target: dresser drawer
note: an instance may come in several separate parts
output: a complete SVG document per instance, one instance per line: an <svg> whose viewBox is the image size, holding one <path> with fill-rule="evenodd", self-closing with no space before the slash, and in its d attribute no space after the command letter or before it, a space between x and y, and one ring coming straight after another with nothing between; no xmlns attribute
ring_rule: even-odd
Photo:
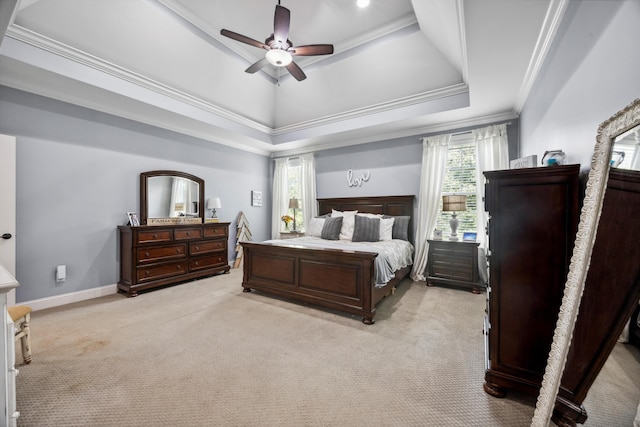
<svg viewBox="0 0 640 427"><path fill-rule="evenodd" d="M203 232L202 228L187 228L183 229L176 229L174 232L174 237L176 241L185 240L199 239L203 237Z"/></svg>
<svg viewBox="0 0 640 427"><path fill-rule="evenodd" d="M138 257L138 262L143 263L150 263L186 257L186 244L179 244L175 245L154 247L139 248L137 251Z"/></svg>
<svg viewBox="0 0 640 427"><path fill-rule="evenodd" d="M219 237L227 237L227 227L225 226L208 226L204 228L204 237L206 238Z"/></svg>
<svg viewBox="0 0 640 427"><path fill-rule="evenodd" d="M137 234L137 239L136 244L159 243L172 241L173 234L172 230L168 229L161 229L159 230L151 230L139 231Z"/></svg>
<svg viewBox="0 0 640 427"><path fill-rule="evenodd" d="M471 281L473 280L473 271L470 269L461 269L451 268L451 266L441 266L435 265L432 266L431 275L437 277L450 279L454 280Z"/></svg>
<svg viewBox="0 0 640 427"><path fill-rule="evenodd" d="M142 282L180 275L186 273L186 261L179 261L145 267L141 267L137 269L137 276L138 282Z"/></svg>
<svg viewBox="0 0 640 427"><path fill-rule="evenodd" d="M222 266L227 263L226 256L223 254L219 255L215 255L191 258L189 262L190 271L195 271L203 269Z"/></svg>
<svg viewBox="0 0 640 427"><path fill-rule="evenodd" d="M204 241L194 242L190 243L189 248L189 255L196 255L213 252L220 252L226 250L226 240L213 240L209 241Z"/></svg>

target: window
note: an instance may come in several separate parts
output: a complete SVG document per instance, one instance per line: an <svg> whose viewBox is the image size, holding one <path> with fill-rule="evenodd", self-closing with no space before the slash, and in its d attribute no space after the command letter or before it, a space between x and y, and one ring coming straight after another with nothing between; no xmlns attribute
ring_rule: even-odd
<svg viewBox="0 0 640 427"><path fill-rule="evenodd" d="M466 201L466 211L457 213L458 221L459 219L458 234L460 237L463 232L475 232L477 223L476 214L477 199L476 192L476 151L475 144L469 137L469 135L465 135L465 138L457 142L452 139L448 150L447 165L443 184L442 195L458 194L467 196ZM450 227L449 222L451 218L451 212L442 212L442 198L440 198L436 228L442 230L445 237L450 233Z"/></svg>
<svg viewBox="0 0 640 427"><path fill-rule="evenodd" d="M292 198L296 198L301 203L302 186L301 169L301 163L298 157L290 159L287 163L287 171L288 193L287 205ZM299 208L295 209L289 208L288 214L295 219L295 229L300 230L304 230L304 219L302 209Z"/></svg>

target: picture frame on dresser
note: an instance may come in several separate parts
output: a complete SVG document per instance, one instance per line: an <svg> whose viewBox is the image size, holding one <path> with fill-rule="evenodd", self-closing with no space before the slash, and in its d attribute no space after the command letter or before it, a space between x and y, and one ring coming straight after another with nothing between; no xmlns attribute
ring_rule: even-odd
<svg viewBox="0 0 640 427"><path fill-rule="evenodd" d="M137 214L134 212L127 212L128 221L128 225L135 227L140 225L140 223Z"/></svg>

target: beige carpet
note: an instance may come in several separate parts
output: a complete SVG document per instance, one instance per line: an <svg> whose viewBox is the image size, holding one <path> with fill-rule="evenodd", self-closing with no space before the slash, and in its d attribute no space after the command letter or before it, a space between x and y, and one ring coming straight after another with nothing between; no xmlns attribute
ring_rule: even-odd
<svg viewBox="0 0 640 427"><path fill-rule="evenodd" d="M536 398L511 393L507 399L496 399L483 393L484 351L482 331L485 297L464 291L431 287L405 280L394 295L380 303L375 325L367 326L351 316L288 302L258 293L242 294L240 270L234 270L229 274L158 290L132 298L114 295L32 314L33 363L19 366L17 393L20 426L462 426L529 426ZM600 395L584 403L590 413L589 426L630 426L640 397L638 351L618 347L612 375L623 375L608 382ZM611 397L611 387L622 388L626 398ZM624 414L614 419L607 402L616 402L615 412Z"/></svg>

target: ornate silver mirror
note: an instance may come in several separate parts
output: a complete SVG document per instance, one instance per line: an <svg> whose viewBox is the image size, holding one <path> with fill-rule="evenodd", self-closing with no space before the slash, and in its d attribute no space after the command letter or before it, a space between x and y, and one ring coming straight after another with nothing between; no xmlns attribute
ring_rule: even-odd
<svg viewBox="0 0 640 427"><path fill-rule="evenodd" d="M640 146L636 137L640 128L640 98L636 100L600 125L597 132L595 148L587 183L582 211L569 271L551 348L540 392L531 425L538 427L547 426L551 418L560 386L566 361L568 355L588 272L603 205L603 201L611 167L640 170L632 166L640 154Z"/></svg>

